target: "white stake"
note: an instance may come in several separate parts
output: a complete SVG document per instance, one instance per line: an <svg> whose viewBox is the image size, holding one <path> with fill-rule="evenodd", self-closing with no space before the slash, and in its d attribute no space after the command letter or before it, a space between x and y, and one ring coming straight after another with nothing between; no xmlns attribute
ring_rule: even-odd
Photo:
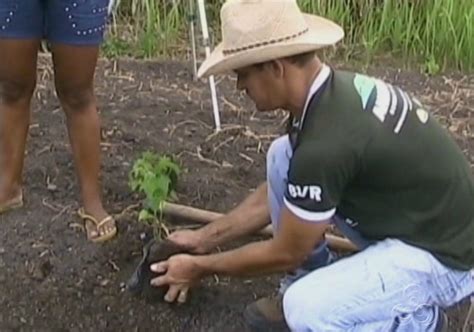
<svg viewBox="0 0 474 332"><path fill-rule="evenodd" d="M197 0L198 4L199 11L200 17L201 28L203 35L203 42L205 47L206 55L206 59L210 54L210 45L208 27L206 14L205 9L204 0ZM211 92L212 101L214 118L216 131L221 130L220 118L217 99L214 76L210 76L209 81Z"/></svg>
<svg viewBox="0 0 474 332"><path fill-rule="evenodd" d="M193 67L194 80L198 79L197 78L197 60L196 49L195 28L195 17L194 4L194 0L189 0L189 16L190 30L192 46Z"/></svg>

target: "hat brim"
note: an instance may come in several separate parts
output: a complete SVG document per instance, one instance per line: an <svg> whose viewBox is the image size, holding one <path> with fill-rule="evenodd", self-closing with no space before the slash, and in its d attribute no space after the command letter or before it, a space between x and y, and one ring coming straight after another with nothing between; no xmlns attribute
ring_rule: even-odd
<svg viewBox="0 0 474 332"><path fill-rule="evenodd" d="M308 32L290 41L283 42L247 50L230 55L224 55L223 50L223 42L216 47L202 64L198 71L198 77L202 77L224 73L251 65L297 54L308 52L330 46L335 44L344 37L344 31L340 26L333 22L320 16L303 14L309 28Z"/></svg>

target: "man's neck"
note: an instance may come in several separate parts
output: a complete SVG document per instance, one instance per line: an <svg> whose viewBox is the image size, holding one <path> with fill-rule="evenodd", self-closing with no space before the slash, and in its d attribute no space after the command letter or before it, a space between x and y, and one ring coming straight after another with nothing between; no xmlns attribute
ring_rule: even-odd
<svg viewBox="0 0 474 332"><path fill-rule="evenodd" d="M290 82L289 87L290 94L289 92L290 99L288 105L286 108L295 118L299 118L303 113L307 98L311 88L312 84L323 68L323 64L319 60L315 60L302 70L297 73L300 75L295 75L295 79Z"/></svg>

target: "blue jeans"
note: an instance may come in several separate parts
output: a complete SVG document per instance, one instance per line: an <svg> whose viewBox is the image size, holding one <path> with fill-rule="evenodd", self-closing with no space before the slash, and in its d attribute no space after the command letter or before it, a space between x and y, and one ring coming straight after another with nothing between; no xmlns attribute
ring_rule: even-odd
<svg viewBox="0 0 474 332"><path fill-rule="evenodd" d="M408 332L435 331L440 309L454 304L474 293L474 271L458 271L443 265L427 251L406 244L396 239L389 239L378 242L368 241L346 224L342 218L336 216L333 221L340 231L362 250L349 257L336 260L329 251L326 242L318 246L305 264L300 268L283 278L280 290L283 294L283 305L285 318L289 327L294 331L362 331L366 332L379 331L404 331ZM283 197L287 181L287 174L292 151L288 137L283 136L273 142L267 154L267 172L268 194L272 225L277 233L280 212L283 205Z"/></svg>
<svg viewBox="0 0 474 332"><path fill-rule="evenodd" d="M0 0L0 38L25 39L46 39L51 42L73 45L90 45L95 46L100 44L103 40L104 33L108 17L110 0Z"/></svg>

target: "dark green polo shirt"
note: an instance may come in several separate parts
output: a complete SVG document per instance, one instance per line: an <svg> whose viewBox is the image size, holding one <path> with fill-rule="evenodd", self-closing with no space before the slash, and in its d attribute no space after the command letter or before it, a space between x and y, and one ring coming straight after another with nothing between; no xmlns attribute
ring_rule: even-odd
<svg viewBox="0 0 474 332"><path fill-rule="evenodd" d="M318 221L328 219L336 212L346 218L353 227L369 240L382 240L386 238L397 238L409 244L428 250L443 263L454 268L466 270L474 267L474 178L467 160L455 142L420 102L401 89L377 79L353 73L333 70L309 104L299 124L299 133L294 138L294 150L290 165L285 203L294 213L307 220Z"/></svg>

